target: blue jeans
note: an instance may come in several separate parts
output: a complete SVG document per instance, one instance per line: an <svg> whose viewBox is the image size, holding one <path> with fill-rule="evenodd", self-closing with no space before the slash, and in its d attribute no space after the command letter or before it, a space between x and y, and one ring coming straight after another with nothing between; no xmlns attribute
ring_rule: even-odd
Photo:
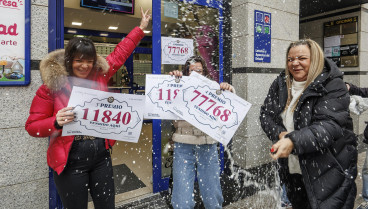
<svg viewBox="0 0 368 209"><path fill-rule="evenodd" d="M362 196L365 201L368 202L368 149L366 152L366 156L363 168L362 169L362 177L363 183Z"/></svg>
<svg viewBox="0 0 368 209"><path fill-rule="evenodd" d="M176 209L193 209L195 205L194 198L194 183L196 175L197 174L198 183L202 200L206 209L215 209L222 208L223 199L220 182L220 171L217 144L212 144L196 145L179 143L175 142L174 148L173 167L173 179L172 206Z"/></svg>
<svg viewBox="0 0 368 209"><path fill-rule="evenodd" d="M282 192L281 201L286 204L290 204L290 202L287 196L287 194L285 184L283 184L282 187Z"/></svg>

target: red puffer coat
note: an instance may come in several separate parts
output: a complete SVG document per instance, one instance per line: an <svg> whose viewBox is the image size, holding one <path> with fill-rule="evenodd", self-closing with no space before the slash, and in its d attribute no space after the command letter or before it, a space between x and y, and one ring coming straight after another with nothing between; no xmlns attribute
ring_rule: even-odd
<svg viewBox="0 0 368 209"><path fill-rule="evenodd" d="M62 49L50 53L41 61L40 68L41 76L44 83L37 91L32 103L30 110L30 115L26 121L25 128L32 137L50 137L49 147L47 153L47 161L49 166L59 174L61 173L66 165L69 152L75 136L61 136L62 131L55 128L54 123L56 119L56 113L61 109L67 106L71 90L71 86L68 80L68 75L64 63L64 50ZM87 79L94 81L93 89L107 91L107 83L109 80L124 63L144 36L143 31L137 26L119 43L111 54L105 59L98 56L95 68L91 72ZM115 141L106 139L106 150L110 146L114 145Z"/></svg>

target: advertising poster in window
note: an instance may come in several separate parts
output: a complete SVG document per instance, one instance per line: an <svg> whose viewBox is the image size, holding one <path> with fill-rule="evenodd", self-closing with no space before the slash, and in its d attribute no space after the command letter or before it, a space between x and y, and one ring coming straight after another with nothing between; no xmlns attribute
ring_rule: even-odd
<svg viewBox="0 0 368 209"><path fill-rule="evenodd" d="M14 0L7 1L0 1L0 86L17 85L28 85L30 80L30 1Z"/></svg>
<svg viewBox="0 0 368 209"><path fill-rule="evenodd" d="M271 13L263 12L264 11L255 10L254 13L255 17L254 18L254 62L261 62L270 63L271 61Z"/></svg>
<svg viewBox="0 0 368 209"><path fill-rule="evenodd" d="M189 57L193 56L194 53L194 49L193 40L191 39L175 38L167 37L162 37L162 64L173 64L184 65L186 61Z"/></svg>
<svg viewBox="0 0 368 209"><path fill-rule="evenodd" d="M358 40L358 16L337 20L324 23L324 48L325 56L335 62L337 66L341 68L346 67L359 67Z"/></svg>

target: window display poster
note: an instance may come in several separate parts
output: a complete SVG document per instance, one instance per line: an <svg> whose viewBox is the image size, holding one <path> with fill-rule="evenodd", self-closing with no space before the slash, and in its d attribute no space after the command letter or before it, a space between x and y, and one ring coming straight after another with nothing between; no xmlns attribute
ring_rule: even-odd
<svg viewBox="0 0 368 209"><path fill-rule="evenodd" d="M11 0L7 1L0 1L0 86L13 85L25 85L29 84L30 76L30 64L29 66L30 58L30 1L18 0Z"/></svg>
<svg viewBox="0 0 368 209"><path fill-rule="evenodd" d="M330 59L336 63L338 67L358 67L359 64L358 59L358 24L358 16L343 19L339 19L334 21L331 21L324 23L324 53L326 57Z"/></svg>
<svg viewBox="0 0 368 209"><path fill-rule="evenodd" d="M164 15L165 17L169 17L173 18L178 19L178 4L175 2L164 1Z"/></svg>
<svg viewBox="0 0 368 209"><path fill-rule="evenodd" d="M358 45L356 44L354 45L342 46L341 49L341 56L345 56L358 55Z"/></svg>
<svg viewBox="0 0 368 209"><path fill-rule="evenodd" d="M324 47L326 48L328 47L339 46L341 45L340 40L340 35L336 35L338 36L325 37L324 40Z"/></svg>
<svg viewBox="0 0 368 209"><path fill-rule="evenodd" d="M343 67L354 67L358 66L359 63L358 56L354 55L352 56L342 56L341 58L341 62L340 66Z"/></svg>
<svg viewBox="0 0 368 209"><path fill-rule="evenodd" d="M270 63L271 61L271 13L263 12L264 11L255 10L254 13L254 62L263 62Z"/></svg>
<svg viewBox="0 0 368 209"><path fill-rule="evenodd" d="M193 56L194 50L193 40L191 39L175 38L167 37L163 37L161 38L162 46L161 44L162 54L162 64L173 64L184 65L186 61L189 57Z"/></svg>
<svg viewBox="0 0 368 209"><path fill-rule="evenodd" d="M335 57L341 56L340 55L340 46L334 46L336 47L332 47L332 56Z"/></svg>
<svg viewBox="0 0 368 209"><path fill-rule="evenodd" d="M324 50L324 55L327 57L331 57L332 55L332 47L325 47Z"/></svg>

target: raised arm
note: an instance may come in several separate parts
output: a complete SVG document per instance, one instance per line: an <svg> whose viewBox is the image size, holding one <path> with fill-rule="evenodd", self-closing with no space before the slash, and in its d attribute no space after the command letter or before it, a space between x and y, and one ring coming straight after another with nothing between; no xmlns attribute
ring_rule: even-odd
<svg viewBox="0 0 368 209"><path fill-rule="evenodd" d="M150 14L148 14L149 10L145 11L144 13L142 8L141 7L141 12L142 18L139 27L135 27L121 42L117 45L112 53L108 55L106 59L110 67L109 71L107 76L105 76L107 81L116 73L118 69L122 66L132 53L141 40L144 36L143 29L144 31L147 27L149 23L150 18L151 18Z"/></svg>

